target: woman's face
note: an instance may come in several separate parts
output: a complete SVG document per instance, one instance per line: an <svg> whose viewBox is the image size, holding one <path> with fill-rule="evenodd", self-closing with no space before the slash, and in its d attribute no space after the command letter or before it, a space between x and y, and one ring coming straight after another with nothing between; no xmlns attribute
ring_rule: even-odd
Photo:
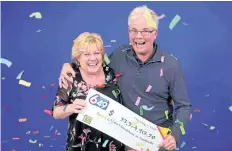
<svg viewBox="0 0 232 151"><path fill-rule="evenodd" d="M80 65L80 68L86 72L86 73L91 74L93 75L97 73L102 69L103 59L102 51L98 49L99 48L95 45L97 44L90 44L93 45L89 47L89 50L83 50L83 52L78 59L77 59Z"/></svg>

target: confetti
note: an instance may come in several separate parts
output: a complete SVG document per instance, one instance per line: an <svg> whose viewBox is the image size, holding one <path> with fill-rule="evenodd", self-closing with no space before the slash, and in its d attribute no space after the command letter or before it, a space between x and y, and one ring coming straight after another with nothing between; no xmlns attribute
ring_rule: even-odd
<svg viewBox="0 0 232 151"><path fill-rule="evenodd" d="M3 64L7 65L8 69L10 66L11 68L12 62L7 59L3 58L0 59L1 64Z"/></svg>
<svg viewBox="0 0 232 151"><path fill-rule="evenodd" d="M145 92L150 92L150 91L152 87L153 86L149 85L146 90Z"/></svg>
<svg viewBox="0 0 232 151"><path fill-rule="evenodd" d="M35 31L37 32L41 32L40 28L39 30Z"/></svg>
<svg viewBox="0 0 232 151"><path fill-rule="evenodd" d="M216 128L214 126L210 126L210 130L214 130Z"/></svg>
<svg viewBox="0 0 232 151"><path fill-rule="evenodd" d="M46 96L42 96L42 99L46 99Z"/></svg>
<svg viewBox="0 0 232 151"><path fill-rule="evenodd" d="M232 106L230 106L229 109L232 113Z"/></svg>
<svg viewBox="0 0 232 151"><path fill-rule="evenodd" d="M159 16L158 17L159 20L164 18L165 17L167 16L164 14L163 14Z"/></svg>
<svg viewBox="0 0 232 151"><path fill-rule="evenodd" d="M39 147L42 147L44 145L40 143L39 142Z"/></svg>
<svg viewBox="0 0 232 151"><path fill-rule="evenodd" d="M38 130L34 130L33 133L34 135L39 134L39 131Z"/></svg>
<svg viewBox="0 0 232 151"><path fill-rule="evenodd" d="M85 42L91 41L93 38L92 36L88 36L85 40Z"/></svg>
<svg viewBox="0 0 232 151"><path fill-rule="evenodd" d="M207 124L203 123L202 122L203 125L208 126Z"/></svg>
<svg viewBox="0 0 232 151"><path fill-rule="evenodd" d="M194 112L200 112L200 109L194 109Z"/></svg>
<svg viewBox="0 0 232 151"><path fill-rule="evenodd" d="M120 93L120 90L118 89L114 90L112 92L115 97L116 99Z"/></svg>
<svg viewBox="0 0 232 151"><path fill-rule="evenodd" d="M41 19L42 17L41 13L39 12L32 12L34 13L30 14L29 18L30 16L30 18L35 17L37 19Z"/></svg>
<svg viewBox="0 0 232 151"><path fill-rule="evenodd" d="M173 29L181 19L182 18L178 15L176 15L172 20L169 25L169 29L172 30L173 30Z"/></svg>
<svg viewBox="0 0 232 151"><path fill-rule="evenodd" d="M187 143L183 141L181 144L180 148L183 148L186 144Z"/></svg>
<svg viewBox="0 0 232 151"><path fill-rule="evenodd" d="M192 114L190 114L190 122L192 119Z"/></svg>
<svg viewBox="0 0 232 151"><path fill-rule="evenodd" d="M112 40L109 42L115 43L116 41L117 40Z"/></svg>
<svg viewBox="0 0 232 151"><path fill-rule="evenodd" d="M53 126L51 126L49 130L50 131L55 127Z"/></svg>
<svg viewBox="0 0 232 151"><path fill-rule="evenodd" d="M106 45L103 47L107 48L112 46L111 45Z"/></svg>
<svg viewBox="0 0 232 151"><path fill-rule="evenodd" d="M144 146L144 144L142 143L136 143L136 146Z"/></svg>
<svg viewBox="0 0 232 151"><path fill-rule="evenodd" d="M192 149L198 148L196 147L192 147Z"/></svg>
<svg viewBox="0 0 232 151"><path fill-rule="evenodd" d="M16 79L21 79L22 75L24 72L24 70L22 71L17 75Z"/></svg>
<svg viewBox="0 0 232 151"><path fill-rule="evenodd" d="M29 131L27 132L26 133L26 134L30 134L30 131Z"/></svg>
<svg viewBox="0 0 232 151"><path fill-rule="evenodd" d="M141 105L140 108L140 115L143 115L143 109Z"/></svg>
<svg viewBox="0 0 232 151"><path fill-rule="evenodd" d="M160 76L163 76L163 69L160 69Z"/></svg>
<svg viewBox="0 0 232 151"><path fill-rule="evenodd" d="M184 123L178 119L175 121L175 123L179 123L180 125L184 125Z"/></svg>
<svg viewBox="0 0 232 151"><path fill-rule="evenodd" d="M137 107L139 105L141 98L139 97L137 97L135 104Z"/></svg>
<svg viewBox="0 0 232 151"><path fill-rule="evenodd" d="M123 75L123 73L121 72L119 73L118 73L114 76L117 78Z"/></svg>
<svg viewBox="0 0 232 151"><path fill-rule="evenodd" d="M19 122L26 122L27 120L27 118L21 118L20 117Z"/></svg>
<svg viewBox="0 0 232 151"><path fill-rule="evenodd" d="M106 55L108 54L104 54L104 60L107 66L110 62L110 60L108 56Z"/></svg>
<svg viewBox="0 0 232 151"><path fill-rule="evenodd" d="M189 25L185 22L181 23L186 26Z"/></svg>
<svg viewBox="0 0 232 151"><path fill-rule="evenodd" d="M5 80L5 77L2 77L2 80Z"/></svg>
<svg viewBox="0 0 232 151"><path fill-rule="evenodd" d="M35 140L29 139L29 142L33 144L37 143L37 140Z"/></svg>
<svg viewBox="0 0 232 151"><path fill-rule="evenodd" d="M165 110L165 114L167 120L168 118L168 110Z"/></svg>
<svg viewBox="0 0 232 151"><path fill-rule="evenodd" d="M12 140L19 140L21 138L17 137L13 137L15 138L12 138Z"/></svg>
<svg viewBox="0 0 232 151"><path fill-rule="evenodd" d="M102 146L102 147L106 147L106 146L109 141L110 140L105 140Z"/></svg>
<svg viewBox="0 0 232 151"><path fill-rule="evenodd" d="M45 86L42 86L43 89L45 89Z"/></svg>
<svg viewBox="0 0 232 151"><path fill-rule="evenodd" d="M24 80L19 80L19 84L23 85L27 87L30 87L31 85L31 83Z"/></svg>
<svg viewBox="0 0 232 151"><path fill-rule="evenodd" d="M185 130L183 125L180 125L180 129L183 136L185 134Z"/></svg>
<svg viewBox="0 0 232 151"><path fill-rule="evenodd" d="M45 109L44 112L48 114L48 115L52 115L52 111L50 110Z"/></svg>
<svg viewBox="0 0 232 151"><path fill-rule="evenodd" d="M177 60L177 58L172 54L170 54L171 56Z"/></svg>
<svg viewBox="0 0 232 151"><path fill-rule="evenodd" d="M157 27L155 22L152 17L151 13L147 10L146 13L145 18L146 16L148 26L156 29Z"/></svg>
<svg viewBox="0 0 232 151"><path fill-rule="evenodd" d="M161 56L161 61L163 64L165 56Z"/></svg>
<svg viewBox="0 0 232 151"><path fill-rule="evenodd" d="M150 111L155 107L153 106L149 108L147 105L142 105L143 110Z"/></svg>

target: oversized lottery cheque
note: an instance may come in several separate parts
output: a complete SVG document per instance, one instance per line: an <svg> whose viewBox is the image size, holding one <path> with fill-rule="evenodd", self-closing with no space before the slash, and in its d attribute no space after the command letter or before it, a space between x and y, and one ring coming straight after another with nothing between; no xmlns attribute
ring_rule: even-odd
<svg viewBox="0 0 232 151"><path fill-rule="evenodd" d="M93 89L90 89L86 99L87 103L87 107L77 116L77 120L97 129L110 136L118 140L129 147L139 151L158 151L159 148L157 146L163 139L166 134L168 133L169 129L158 126L152 123L140 116L130 110L117 102Z"/></svg>

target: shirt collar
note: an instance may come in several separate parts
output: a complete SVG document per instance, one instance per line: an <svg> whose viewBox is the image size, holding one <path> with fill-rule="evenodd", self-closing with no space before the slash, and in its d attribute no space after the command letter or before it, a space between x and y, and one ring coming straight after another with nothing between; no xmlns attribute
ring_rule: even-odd
<svg viewBox="0 0 232 151"><path fill-rule="evenodd" d="M153 53L151 55L143 64L151 62L161 62L161 59L162 53L159 48L157 44L153 43ZM136 55L135 51L134 50L132 46L131 51L128 52L128 54L129 56L134 58L140 63L142 63Z"/></svg>

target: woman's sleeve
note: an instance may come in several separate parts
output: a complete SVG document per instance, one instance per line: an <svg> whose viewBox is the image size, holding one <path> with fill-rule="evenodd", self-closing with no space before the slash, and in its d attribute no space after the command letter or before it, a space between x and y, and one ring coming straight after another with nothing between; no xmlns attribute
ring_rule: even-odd
<svg viewBox="0 0 232 151"><path fill-rule="evenodd" d="M52 111L54 111L55 108L61 106L63 106L69 104L70 100L69 102L69 94L70 94L72 90L71 88L67 89L63 88L58 88L58 90L57 90L55 99L53 103Z"/></svg>

